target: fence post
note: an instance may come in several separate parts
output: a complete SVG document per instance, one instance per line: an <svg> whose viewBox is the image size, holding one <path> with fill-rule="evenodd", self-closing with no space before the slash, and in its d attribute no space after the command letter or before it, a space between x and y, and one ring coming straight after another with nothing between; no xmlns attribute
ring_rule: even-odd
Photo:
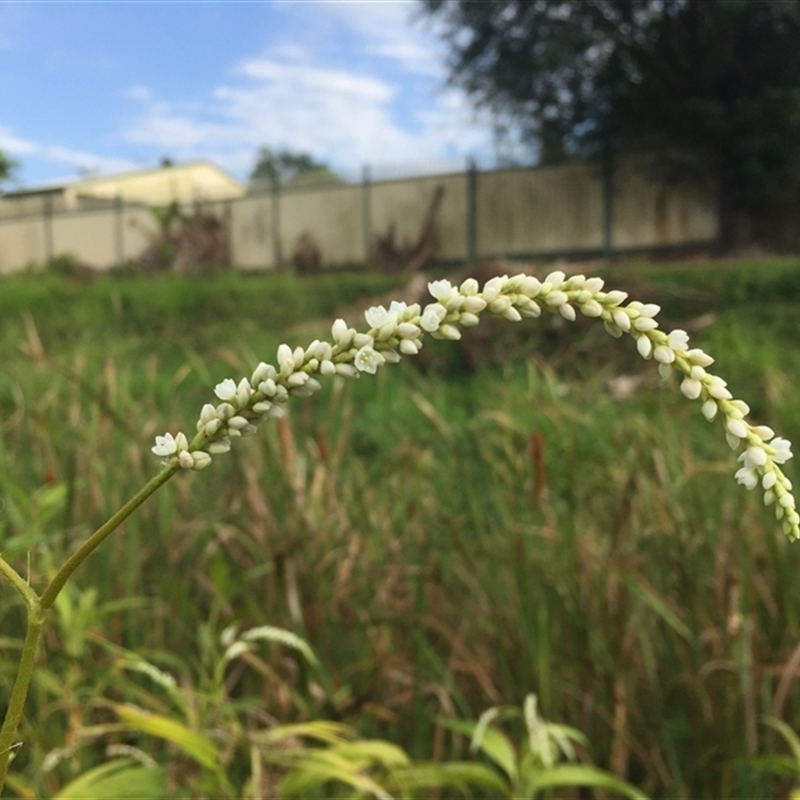
<svg viewBox="0 0 800 800"><path fill-rule="evenodd" d="M124 241L123 218L124 211L123 206L123 201L121 196L117 195L114 202L115 213L114 217L115 233L115 241L116 257L117 267L122 266L124 259Z"/></svg>
<svg viewBox="0 0 800 800"><path fill-rule="evenodd" d="M614 166L613 151L610 143L606 143L603 154L602 184L603 200L603 258L611 259L613 252L613 192Z"/></svg>
<svg viewBox="0 0 800 800"><path fill-rule="evenodd" d="M272 214L273 250L273 256L276 271L282 268L283 261L281 245L280 221L280 184L277 176L273 176L271 183Z"/></svg>
<svg viewBox="0 0 800 800"><path fill-rule="evenodd" d="M54 256L53 218L53 206L52 197L48 195L45 199L44 208L44 223L45 249L46 261L51 262Z"/></svg>
<svg viewBox="0 0 800 800"><path fill-rule="evenodd" d="M477 179L478 175L476 161L470 156L467 160L466 183L466 256L468 262L473 263L477 257Z"/></svg>
<svg viewBox="0 0 800 800"><path fill-rule="evenodd" d="M372 213L371 202L371 172L368 164L364 164L362 168L362 222L364 241L364 259L365 265L369 265L372 251Z"/></svg>

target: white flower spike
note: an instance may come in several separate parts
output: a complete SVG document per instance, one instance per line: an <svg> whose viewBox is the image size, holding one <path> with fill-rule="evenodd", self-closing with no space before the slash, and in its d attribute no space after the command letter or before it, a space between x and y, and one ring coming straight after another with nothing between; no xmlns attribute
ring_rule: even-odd
<svg viewBox="0 0 800 800"><path fill-rule="evenodd" d="M545 309L573 322L579 310L584 317L600 319L612 337L632 336L641 357L654 360L662 377L667 380L674 371L682 375L681 392L690 400L699 401L702 414L711 423L720 415L728 444L735 450L743 447L735 480L749 489L763 487L765 504L774 506L776 515L789 539L800 539L800 522L790 482L779 467L792 458L791 444L766 426L750 424L748 405L734 398L723 379L706 371L715 361L699 348L689 349L689 336L684 330L660 331L656 317L660 310L657 305L626 301L629 295L621 291L603 292L603 279L578 275L568 277L558 269L541 281L531 275L499 276L488 280L483 288L471 277L457 287L445 279L427 284L434 301L423 308L394 300L389 307L375 306L364 312L369 331L360 333L339 318L331 325L331 343L315 340L305 349L281 344L277 352L277 368L261 361L249 379L223 379L214 389L219 405L204 404L197 425L197 433L191 444L183 433L158 435L152 451L166 463L199 471L210 464L212 456L229 452L232 439L253 434L262 422L283 416L283 406L291 396L309 396L321 388L318 378L336 375L353 378L376 373L379 367L421 351L425 335L455 340L461 337L461 328L477 325L483 312L517 322L524 317L539 317Z"/></svg>

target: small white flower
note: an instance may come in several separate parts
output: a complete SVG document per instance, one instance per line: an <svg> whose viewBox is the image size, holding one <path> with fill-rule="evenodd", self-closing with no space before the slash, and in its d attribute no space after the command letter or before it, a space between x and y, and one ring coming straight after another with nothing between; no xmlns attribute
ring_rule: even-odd
<svg viewBox="0 0 800 800"><path fill-rule="evenodd" d="M732 418L728 418L725 424L728 431L733 435L741 439L747 437L747 426L740 420Z"/></svg>
<svg viewBox="0 0 800 800"><path fill-rule="evenodd" d="M760 425L752 428L752 432L754 433L765 442L770 441L775 435L774 431L768 426L764 425Z"/></svg>
<svg viewBox="0 0 800 800"><path fill-rule="evenodd" d="M236 415L238 416L231 417L228 421L229 428L233 429L240 430L244 428L251 423L244 417Z"/></svg>
<svg viewBox="0 0 800 800"><path fill-rule="evenodd" d="M207 447L208 452L212 454L223 454L228 452L232 446L229 438L223 438L219 440L211 443Z"/></svg>
<svg viewBox="0 0 800 800"><path fill-rule="evenodd" d="M430 332L437 331L446 313L446 309L441 305L437 303L426 306L420 320L420 327L424 330Z"/></svg>
<svg viewBox="0 0 800 800"><path fill-rule="evenodd" d="M402 338L417 338L420 333L420 327L408 322L402 322L397 327L397 334Z"/></svg>
<svg viewBox="0 0 800 800"><path fill-rule="evenodd" d="M389 312L395 314L399 317L403 315L408 310L408 306L406 302L402 301L391 301L390 305Z"/></svg>
<svg viewBox="0 0 800 800"><path fill-rule="evenodd" d="M658 371L663 380L666 380L670 378L672 374L672 368L670 364L664 363L658 363Z"/></svg>
<svg viewBox="0 0 800 800"><path fill-rule="evenodd" d="M654 348L653 355L656 361L660 362L662 364L672 364L675 360L675 353L673 349L667 345L659 345Z"/></svg>
<svg viewBox="0 0 800 800"><path fill-rule="evenodd" d="M767 463L768 457L766 453L762 448L755 446L750 446L743 454L745 463L753 467L759 467L763 466Z"/></svg>
<svg viewBox="0 0 800 800"><path fill-rule="evenodd" d="M199 421L204 425L209 422L216 419L216 408L211 404L206 403L203 407L200 414Z"/></svg>
<svg viewBox="0 0 800 800"><path fill-rule="evenodd" d="M572 306L566 303L558 307L558 310L562 317L563 317L569 321L574 321L576 318L576 314L575 310ZM517 310L512 308L511 310L515 311Z"/></svg>
<svg viewBox="0 0 800 800"><path fill-rule="evenodd" d="M250 383L254 386L258 386L263 381L270 376L271 366L262 361L256 367L252 374Z"/></svg>
<svg viewBox="0 0 800 800"><path fill-rule="evenodd" d="M382 306L373 306L365 311L365 318L370 327L374 329L379 328L390 323L394 323L397 318L397 313L391 313Z"/></svg>
<svg viewBox="0 0 800 800"><path fill-rule="evenodd" d="M772 455L772 459L775 463L782 464L792 458L791 447L791 443L787 440L781 437L775 437L768 446L774 449L774 454Z"/></svg>
<svg viewBox="0 0 800 800"><path fill-rule="evenodd" d="M443 279L428 283L428 289L430 294L439 301L444 302L458 295L458 290L452 286L449 280Z"/></svg>
<svg viewBox="0 0 800 800"><path fill-rule="evenodd" d="M346 323L343 319L337 319L332 325L331 331L333 339L338 342L340 340L348 333L348 327Z"/></svg>
<svg viewBox="0 0 800 800"><path fill-rule="evenodd" d="M580 309L585 316L592 318L596 318L602 316L602 307L595 299L589 299L589 300L581 304Z"/></svg>
<svg viewBox="0 0 800 800"><path fill-rule="evenodd" d="M487 303L495 299L505 286L509 276L496 276L485 283L483 290L482 292L483 298Z"/></svg>
<svg viewBox="0 0 800 800"><path fill-rule="evenodd" d="M629 315L622 309L616 309L612 315L615 323L622 331L629 331L631 327L631 320Z"/></svg>
<svg viewBox="0 0 800 800"><path fill-rule="evenodd" d="M632 322L632 326L636 331L646 332L658 328L658 322L652 318L644 317L639 317Z"/></svg>
<svg viewBox="0 0 800 800"><path fill-rule="evenodd" d="M177 453L177 445L171 433L167 432L164 436L155 436L156 445L151 448L152 452L158 456L167 457Z"/></svg>
<svg viewBox="0 0 800 800"><path fill-rule="evenodd" d="M699 348L694 348L687 351L686 356L691 363L702 367L707 367L714 363L714 359Z"/></svg>
<svg viewBox="0 0 800 800"><path fill-rule="evenodd" d="M192 468L195 470L201 470L207 467L212 461L211 457L207 452L201 451L196 451L191 454L193 462Z"/></svg>
<svg viewBox="0 0 800 800"><path fill-rule="evenodd" d="M768 490L772 488L775 484L777 480L777 476L775 472L770 471L770 472L765 473L762 479L762 486L764 490Z"/></svg>
<svg viewBox="0 0 800 800"><path fill-rule="evenodd" d="M717 376L710 376L710 379L706 382L706 387L709 394L712 397L719 400L730 400L732 396L729 390L727 390L725 381Z"/></svg>
<svg viewBox="0 0 800 800"><path fill-rule="evenodd" d="M420 346L418 340L412 339L402 339L399 344L399 349L401 353L408 355L414 355L419 352Z"/></svg>
<svg viewBox="0 0 800 800"><path fill-rule="evenodd" d="M336 370L335 365L331 360L326 359L321 362L319 370L321 375L326 376L326 377L335 374Z"/></svg>
<svg viewBox="0 0 800 800"><path fill-rule="evenodd" d="M563 291L557 290L553 290L544 296L544 300L547 305L553 308L556 308L568 302L569 298Z"/></svg>
<svg viewBox="0 0 800 800"><path fill-rule="evenodd" d="M237 405L241 408L246 407L249 402L252 388L247 378L242 378L237 387L236 398Z"/></svg>
<svg viewBox="0 0 800 800"><path fill-rule="evenodd" d="M461 295L468 296L473 296L479 294L479 285L477 280L473 278L468 278L460 284L459 291Z"/></svg>
<svg viewBox="0 0 800 800"><path fill-rule="evenodd" d="M215 386L215 394L220 400L229 401L236 396L237 388L236 382L232 378L227 378Z"/></svg>
<svg viewBox="0 0 800 800"><path fill-rule="evenodd" d="M758 478L755 471L746 467L742 467L735 473L735 477L738 483L744 485L748 490L752 490L758 483Z"/></svg>
<svg viewBox="0 0 800 800"><path fill-rule="evenodd" d="M668 346L674 350L685 351L688 347L688 343L689 339L688 335L685 331L678 329L671 331L668 335L667 342Z"/></svg>
<svg viewBox="0 0 800 800"><path fill-rule="evenodd" d="M556 270L547 275L544 282L549 283L553 286L564 284L563 283L566 277L564 272L560 270Z"/></svg>
<svg viewBox="0 0 800 800"><path fill-rule="evenodd" d="M455 341L461 339L461 331L455 326L448 324L443 324L436 333L442 338Z"/></svg>
<svg viewBox="0 0 800 800"><path fill-rule="evenodd" d="M700 381L687 377L682 382L680 386L682 392L687 398L692 400L696 399L700 396L702 387Z"/></svg>
<svg viewBox="0 0 800 800"><path fill-rule="evenodd" d="M520 292L528 297L532 299L538 296L541 290L542 285L540 281L533 276L525 276L520 286Z"/></svg>
<svg viewBox="0 0 800 800"><path fill-rule="evenodd" d="M718 405L712 398L704 402L701 408L702 415L710 422L714 419L718 411Z"/></svg>
<svg viewBox="0 0 800 800"><path fill-rule="evenodd" d="M309 377L308 373L302 371L291 374L287 379L286 383L289 388L296 388L304 386L307 381L308 381Z"/></svg>
<svg viewBox="0 0 800 800"><path fill-rule="evenodd" d="M585 289L593 293L596 293L601 291L604 285L604 280L598 277L593 277L586 280L583 285Z"/></svg>
<svg viewBox="0 0 800 800"><path fill-rule="evenodd" d="M626 300L628 296L626 292L615 290L607 293L605 296L605 304L611 306L617 306Z"/></svg>
<svg viewBox="0 0 800 800"><path fill-rule="evenodd" d="M649 358L652 352L652 343L649 337L642 335L636 339L637 350L643 358Z"/></svg>
<svg viewBox="0 0 800 800"><path fill-rule="evenodd" d="M469 296L464 299L461 309L465 312L473 314L478 314L486 308L487 304L486 300L484 298L477 296Z"/></svg>
<svg viewBox="0 0 800 800"><path fill-rule="evenodd" d="M488 304L488 308L491 313L502 315L512 304L512 299L507 295L500 295Z"/></svg>
<svg viewBox="0 0 800 800"><path fill-rule="evenodd" d="M354 360L354 365L357 370L361 372L366 372L370 374L375 374L378 367L384 364L385 360L382 354L369 345L364 345L356 354Z"/></svg>
<svg viewBox="0 0 800 800"><path fill-rule="evenodd" d="M182 450L178 455L178 462L180 466L184 469L189 469L193 468L194 464L194 460L191 453L186 450Z"/></svg>

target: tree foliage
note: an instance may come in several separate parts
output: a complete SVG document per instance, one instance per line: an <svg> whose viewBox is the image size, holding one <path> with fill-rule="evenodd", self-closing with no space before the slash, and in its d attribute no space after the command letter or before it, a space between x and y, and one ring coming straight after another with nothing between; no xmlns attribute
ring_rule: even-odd
<svg viewBox="0 0 800 800"><path fill-rule="evenodd" d="M497 0L488 4L461 0L421 0L425 9L444 23L444 35L450 46L451 80L497 114L497 119L514 122L538 149L541 162L594 153L610 145L617 149L645 146L661 154L660 162L673 171L714 178L729 210L757 211L800 201L800 0Z"/></svg>
<svg viewBox="0 0 800 800"><path fill-rule="evenodd" d="M342 180L322 162L316 161L310 154L283 149L275 151L265 146L259 149L255 166L250 176L251 183L255 185L296 185L306 183L338 183Z"/></svg>
<svg viewBox="0 0 800 800"><path fill-rule="evenodd" d="M13 159L8 156L2 151L0 151L0 187L5 182L11 180L19 164Z"/></svg>

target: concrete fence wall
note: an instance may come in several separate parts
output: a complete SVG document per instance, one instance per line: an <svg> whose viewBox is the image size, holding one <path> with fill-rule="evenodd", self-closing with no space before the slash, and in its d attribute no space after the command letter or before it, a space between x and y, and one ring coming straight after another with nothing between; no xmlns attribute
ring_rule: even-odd
<svg viewBox="0 0 800 800"><path fill-rule="evenodd" d="M455 261L485 257L604 253L636 249L713 244L718 237L718 221L713 190L692 184L660 184L649 178L642 157L628 157L617 161L612 175L606 177L595 163L573 163L560 166L477 171L357 184L268 192L204 205L228 226L232 267L250 270L271 270L288 263L294 244L303 232L311 233L320 246L326 268L367 262L372 238L393 225L397 244L415 239L437 186L445 189L437 216L438 258ZM42 202L39 207L10 208L11 200L0 200L0 275L68 253L96 269L106 269L139 256L157 234L158 226L149 209L142 205L110 203L106 207L69 211Z"/></svg>

